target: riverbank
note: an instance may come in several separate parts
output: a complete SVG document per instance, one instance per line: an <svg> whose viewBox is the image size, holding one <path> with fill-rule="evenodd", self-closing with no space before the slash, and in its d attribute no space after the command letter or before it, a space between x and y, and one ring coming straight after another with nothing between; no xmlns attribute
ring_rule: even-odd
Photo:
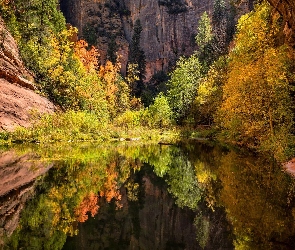
<svg viewBox="0 0 295 250"><path fill-rule="evenodd" d="M56 113L52 115L44 115L40 117L37 115L33 118L32 125L30 128L19 127L12 131L4 131L0 132L0 145L11 145L17 143L35 143L42 144L60 142L69 142L92 141L98 142L117 141L132 141L136 140L147 141L167 142L171 143L177 139L181 133L180 129L172 126L167 127L145 126L131 122L117 125L116 122L110 123L111 122L105 123L98 120L96 115L85 112L68 112L64 113Z"/></svg>
<svg viewBox="0 0 295 250"><path fill-rule="evenodd" d="M285 148L277 149L276 153L266 148L260 147L253 148L246 145L241 145L233 141L228 141L216 127L212 126L199 126L197 127L168 125L170 126L157 126L149 124L141 117L138 118L142 120L134 122L134 117L130 120L126 119L124 122L115 120L111 122L103 122L98 120L97 116L88 112L76 111L69 111L69 112L49 114L40 116L37 114L33 115L32 126L28 128L19 127L12 131L0 131L0 146L9 146L22 143L43 144L52 144L60 142L65 143L94 142L106 142L139 141L143 143L178 144L176 142L187 140L208 140L215 141L227 147L231 147L244 148L256 152L272 155L279 162L286 162L294 156L294 150L290 146Z"/></svg>

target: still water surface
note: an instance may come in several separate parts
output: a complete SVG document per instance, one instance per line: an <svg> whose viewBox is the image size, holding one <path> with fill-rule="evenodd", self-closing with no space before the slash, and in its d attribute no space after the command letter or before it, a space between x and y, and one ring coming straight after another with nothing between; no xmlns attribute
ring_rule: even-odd
<svg viewBox="0 0 295 250"><path fill-rule="evenodd" d="M230 149L207 143L191 142L175 146L161 145L120 144L114 145L57 145L49 148L31 147L21 147L1 151L0 160L0 249L95 249L276 249L295 249L295 183L293 178L286 173L270 159L248 153Z"/></svg>

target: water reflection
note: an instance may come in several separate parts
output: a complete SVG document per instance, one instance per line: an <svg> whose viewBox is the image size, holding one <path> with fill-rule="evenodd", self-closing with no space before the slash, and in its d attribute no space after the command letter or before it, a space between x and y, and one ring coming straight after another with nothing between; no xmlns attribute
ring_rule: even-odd
<svg viewBox="0 0 295 250"><path fill-rule="evenodd" d="M295 249L295 230L294 226L295 206L295 189L293 179L282 171L271 159L227 149L214 145L190 142L178 146L126 144L108 145L56 146L52 148L20 148L14 149L21 157L26 156L27 162L46 170L42 176L32 178L29 195L25 199L11 192L1 197L0 218L0 233L6 240L2 245L4 249L185 249ZM21 215L18 227L8 231L9 218L14 218L14 222L18 222L18 217L12 216L14 211ZM16 200L17 196L22 200L13 211L8 209L10 200ZM29 156L34 154L34 162ZM27 184L20 187L25 188Z"/></svg>

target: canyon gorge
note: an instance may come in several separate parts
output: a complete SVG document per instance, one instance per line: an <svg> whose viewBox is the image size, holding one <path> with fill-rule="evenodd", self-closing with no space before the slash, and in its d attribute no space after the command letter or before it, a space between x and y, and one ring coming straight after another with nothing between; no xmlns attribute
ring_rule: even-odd
<svg viewBox="0 0 295 250"><path fill-rule="evenodd" d="M177 59L181 56L190 56L197 48L195 39L198 29L198 23L201 16L205 11L212 15L214 1L206 0L182 0L178 1L172 0L126 0L122 1L112 0L92 1L94 0L61 0L60 5L61 9L65 16L68 23L78 28L79 38L84 38L91 44L97 46L100 54L100 63L104 64L106 60L109 60L114 57L111 53L117 53L121 66L121 74L126 75L128 59L130 56L130 46L133 34L133 27L136 20L140 20L142 31L140 35L140 47L144 52L146 59L146 81L150 80L155 73L162 71L167 72L172 69ZM235 21L243 14L249 12L253 7L253 2L248 0L235 4L231 4L226 0L226 7L229 13L231 11Z"/></svg>

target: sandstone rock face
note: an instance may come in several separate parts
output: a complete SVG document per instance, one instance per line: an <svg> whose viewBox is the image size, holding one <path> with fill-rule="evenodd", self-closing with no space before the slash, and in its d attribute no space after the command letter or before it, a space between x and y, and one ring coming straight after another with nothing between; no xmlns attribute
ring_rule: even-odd
<svg viewBox="0 0 295 250"><path fill-rule="evenodd" d="M284 34L285 32L287 44L288 43L294 47L295 45L295 2L292 0L268 0L269 3L283 16L285 23Z"/></svg>
<svg viewBox="0 0 295 250"><path fill-rule="evenodd" d="M32 114L36 112L39 113L50 113L54 111L54 105L50 101L31 90L9 82L1 77L0 80L0 130L12 131L16 126L20 126L27 127L30 125Z"/></svg>
<svg viewBox="0 0 295 250"><path fill-rule="evenodd" d="M126 72L126 65L128 61L129 47L133 33L133 25L138 18L141 22L142 28L140 43L146 57L146 80L148 81L155 72L163 71L167 72L171 67L175 65L175 61L182 55L191 55L197 48L195 42L195 37L197 32L198 22L204 11L212 14L213 4L214 1L208 0L182 0L178 1L170 0L97 0L60 0L61 8L68 22L79 29L79 35L89 40L95 38L96 43L101 56L101 63L104 63L110 56L110 52L113 50L117 51L122 68L123 76ZM249 11L252 7L252 0L243 0L237 8L237 17Z"/></svg>
<svg viewBox="0 0 295 250"><path fill-rule="evenodd" d="M0 77L12 82L16 83L24 87L34 90L35 88L32 82L33 77L25 68L20 58L18 48L16 43L13 37L8 31L5 26L4 22L0 17Z"/></svg>
<svg viewBox="0 0 295 250"><path fill-rule="evenodd" d="M34 92L35 87L33 83L33 76L30 72L26 70L21 60L16 42L6 28L2 19L0 17L0 130L13 130L17 126L29 126L30 122L30 115L33 110L40 113L54 112L54 105L49 101Z"/></svg>

